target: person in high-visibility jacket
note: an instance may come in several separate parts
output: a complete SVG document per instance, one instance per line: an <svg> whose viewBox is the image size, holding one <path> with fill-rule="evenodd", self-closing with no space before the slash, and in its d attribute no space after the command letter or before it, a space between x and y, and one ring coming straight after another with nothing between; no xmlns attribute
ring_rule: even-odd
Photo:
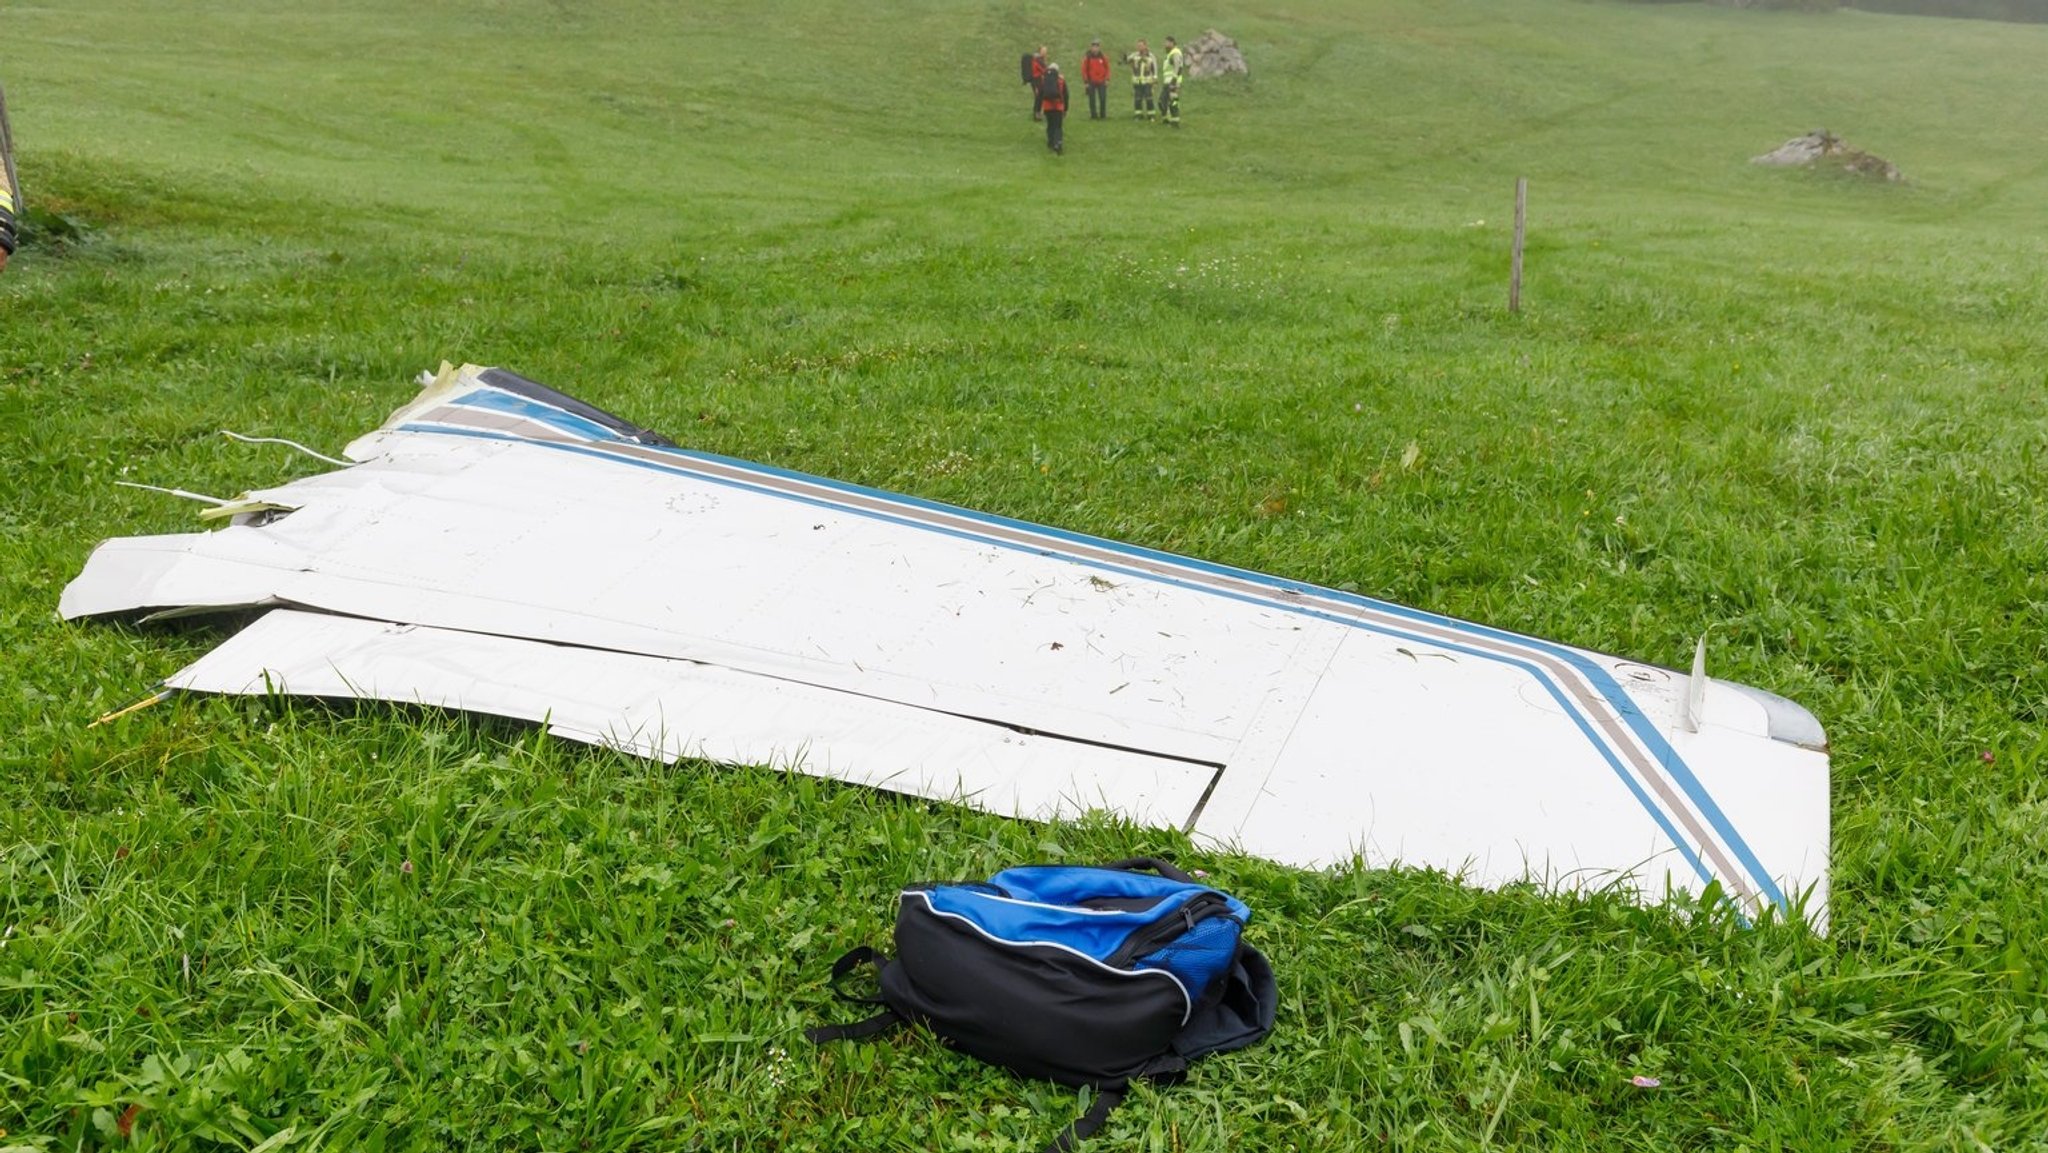
<svg viewBox="0 0 2048 1153"><path fill-rule="evenodd" d="M1057 63L1048 63L1038 90L1037 102L1045 123L1048 147L1055 155L1063 155L1063 123L1068 101L1068 88Z"/></svg>
<svg viewBox="0 0 2048 1153"><path fill-rule="evenodd" d="M1124 58L1131 69L1134 108L1133 117L1148 120L1155 117L1154 89L1159 76L1158 61L1153 57L1145 40L1141 38L1137 43L1136 49Z"/></svg>
<svg viewBox="0 0 2048 1153"><path fill-rule="evenodd" d="M1103 50L1101 41L1097 39L1092 42L1083 62L1083 74L1089 105L1090 119L1107 119L1107 86L1110 75L1110 64Z"/></svg>
<svg viewBox="0 0 2048 1153"><path fill-rule="evenodd" d="M18 238L15 205L10 189L4 175L0 175L0 270L3 270L16 249Z"/></svg>
<svg viewBox="0 0 2048 1153"><path fill-rule="evenodd" d="M1161 90L1159 100L1159 109L1165 123L1178 128L1180 121L1179 90L1186 75L1186 56L1173 36L1167 36L1165 40L1167 51L1161 65Z"/></svg>

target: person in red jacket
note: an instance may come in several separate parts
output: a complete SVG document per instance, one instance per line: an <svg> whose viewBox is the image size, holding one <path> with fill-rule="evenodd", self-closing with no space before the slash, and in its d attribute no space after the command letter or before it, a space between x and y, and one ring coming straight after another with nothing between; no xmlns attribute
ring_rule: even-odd
<svg viewBox="0 0 2048 1153"><path fill-rule="evenodd" d="M1107 119L1107 86L1110 75L1110 63L1103 50L1101 40L1093 40L1084 60L1083 73L1089 105L1090 119Z"/></svg>
<svg viewBox="0 0 2048 1153"><path fill-rule="evenodd" d="M1037 103L1045 122L1048 148L1057 155L1063 155L1063 123L1068 101L1068 88L1057 63L1048 63L1038 89Z"/></svg>
<svg viewBox="0 0 2048 1153"><path fill-rule="evenodd" d="M1020 62L1021 80L1030 91L1032 100L1032 119L1037 122L1041 117L1039 98L1039 88L1043 80L1048 62L1048 47L1042 44L1035 55L1025 55Z"/></svg>

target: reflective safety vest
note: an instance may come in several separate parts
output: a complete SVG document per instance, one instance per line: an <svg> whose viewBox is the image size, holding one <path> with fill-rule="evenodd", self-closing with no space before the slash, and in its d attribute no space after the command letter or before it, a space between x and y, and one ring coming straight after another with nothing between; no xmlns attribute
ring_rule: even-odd
<svg viewBox="0 0 2048 1153"><path fill-rule="evenodd" d="M1139 84L1149 84L1158 80L1158 60L1149 53L1134 53L1126 57L1132 68L1132 82Z"/></svg>
<svg viewBox="0 0 2048 1153"><path fill-rule="evenodd" d="M14 212L15 206L4 175L0 175L0 249L11 256L16 249L17 237Z"/></svg>
<svg viewBox="0 0 2048 1153"><path fill-rule="evenodd" d="M1179 84L1185 79L1185 56L1181 47L1177 45L1166 54L1164 61L1163 77L1166 84Z"/></svg>

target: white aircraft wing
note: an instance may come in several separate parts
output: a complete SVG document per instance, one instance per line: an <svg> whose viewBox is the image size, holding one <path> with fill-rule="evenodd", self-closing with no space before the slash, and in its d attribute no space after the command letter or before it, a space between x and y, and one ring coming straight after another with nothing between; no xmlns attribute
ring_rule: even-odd
<svg viewBox="0 0 2048 1153"><path fill-rule="evenodd" d="M451 369L347 454L356 465L243 497L217 532L108 540L62 595L63 616L276 608L170 680L170 687L224 693L275 692L420 703L528 719L570 738L661 758L768 764L1037 819L1101 808L1281 862L1315 867L1349 859L1439 867L1482 884L1627 885L1649 898L1714 882L1749 909L1794 906L1824 924L1829 820L1826 740L1810 714L1780 697L1342 592L679 447L652 433L500 369Z"/></svg>

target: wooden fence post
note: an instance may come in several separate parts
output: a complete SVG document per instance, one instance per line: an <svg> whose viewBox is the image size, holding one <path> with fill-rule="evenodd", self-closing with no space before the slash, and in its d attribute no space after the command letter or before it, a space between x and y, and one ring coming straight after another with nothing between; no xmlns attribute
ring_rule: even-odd
<svg viewBox="0 0 2048 1153"><path fill-rule="evenodd" d="M1518 177L1516 184L1513 233L1509 309L1511 313L1519 313L1520 309L1523 266L1527 181L1526 177Z"/></svg>

